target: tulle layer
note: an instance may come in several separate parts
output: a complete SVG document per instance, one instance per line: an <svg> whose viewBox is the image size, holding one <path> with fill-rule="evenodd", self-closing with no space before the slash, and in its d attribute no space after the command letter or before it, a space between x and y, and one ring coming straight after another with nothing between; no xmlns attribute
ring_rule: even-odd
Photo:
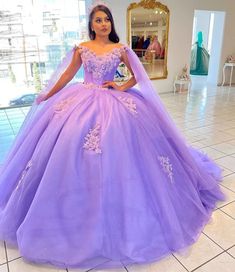
<svg viewBox="0 0 235 272"><path fill-rule="evenodd" d="M65 88L42 105L26 128L29 133L20 135L5 164L0 180L0 238L18 247L23 257L34 262L49 263L62 267L115 267L135 263L145 263L160 259L166 255L184 248L195 242L204 226L208 221L217 201L224 198L219 188L218 182L221 177L221 169L205 155L188 146L183 141L176 145L173 137L161 121L161 117L155 111L145 100L137 90L131 88L127 93L81 84L74 84Z"/></svg>

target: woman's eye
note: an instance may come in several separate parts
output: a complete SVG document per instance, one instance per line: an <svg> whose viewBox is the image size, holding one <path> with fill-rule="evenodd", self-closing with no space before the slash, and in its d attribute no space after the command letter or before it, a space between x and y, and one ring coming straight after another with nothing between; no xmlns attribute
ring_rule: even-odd
<svg viewBox="0 0 235 272"><path fill-rule="evenodd" d="M96 22L99 23L102 21L99 19L97 19Z"/></svg>
<svg viewBox="0 0 235 272"><path fill-rule="evenodd" d="M110 21L110 19L108 18L106 18L106 21Z"/></svg>

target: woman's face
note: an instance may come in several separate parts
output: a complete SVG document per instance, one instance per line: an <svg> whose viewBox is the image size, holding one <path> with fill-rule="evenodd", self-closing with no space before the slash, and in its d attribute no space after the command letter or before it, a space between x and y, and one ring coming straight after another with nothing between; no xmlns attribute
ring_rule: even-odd
<svg viewBox="0 0 235 272"><path fill-rule="evenodd" d="M111 30L111 22L108 16L105 12L101 11L96 11L94 15L92 21L92 25L91 23L92 28L95 32L97 36L108 36L110 34Z"/></svg>

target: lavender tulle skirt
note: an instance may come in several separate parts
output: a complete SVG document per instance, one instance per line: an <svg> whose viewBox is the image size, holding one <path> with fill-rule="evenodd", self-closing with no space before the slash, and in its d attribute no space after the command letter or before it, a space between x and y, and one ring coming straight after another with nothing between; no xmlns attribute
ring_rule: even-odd
<svg viewBox="0 0 235 272"><path fill-rule="evenodd" d="M5 164L0 179L0 238L17 247L24 258L39 263L50 263L60 267L93 267L97 265L101 267L115 267L135 263L145 263L157 260L168 254L185 248L195 242L203 228L209 219L217 201L224 198L219 188L218 182L221 178L221 169L205 155L188 146L183 142L175 145L174 136L164 125L155 111L134 88L126 92L104 89L87 84L76 83L65 88L50 99L50 103L43 102L39 111L35 114L34 121L26 126L28 131L20 141L12 148L9 159Z"/></svg>

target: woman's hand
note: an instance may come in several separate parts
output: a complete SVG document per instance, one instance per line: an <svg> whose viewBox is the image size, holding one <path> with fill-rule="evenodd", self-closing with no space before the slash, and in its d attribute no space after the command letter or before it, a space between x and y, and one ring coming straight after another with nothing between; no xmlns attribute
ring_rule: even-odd
<svg viewBox="0 0 235 272"><path fill-rule="evenodd" d="M102 87L107 88L112 88L119 91L123 91L122 86L123 85L118 85L113 81L105 81L102 86Z"/></svg>
<svg viewBox="0 0 235 272"><path fill-rule="evenodd" d="M36 99L36 104L38 105L42 102L48 99L47 95L42 93L43 94L39 94Z"/></svg>

